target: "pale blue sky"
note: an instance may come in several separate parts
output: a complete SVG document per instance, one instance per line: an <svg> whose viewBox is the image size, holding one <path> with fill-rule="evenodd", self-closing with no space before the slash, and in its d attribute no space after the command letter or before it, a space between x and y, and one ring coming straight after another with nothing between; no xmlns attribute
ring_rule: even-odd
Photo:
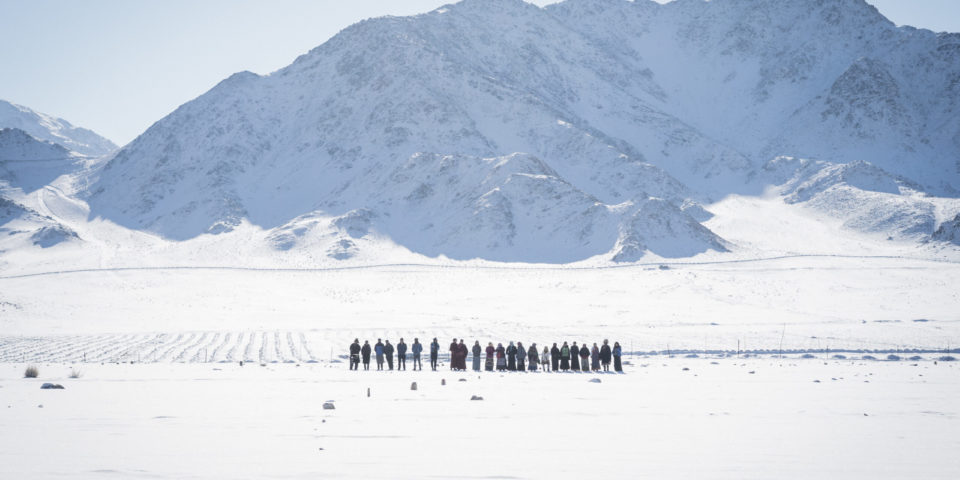
<svg viewBox="0 0 960 480"><path fill-rule="evenodd" d="M0 0L0 98L60 117L93 130L122 145L185 102L195 98L232 73L243 70L266 74L290 63L297 56L322 43L343 28L362 19L381 15L405 15L429 11L453 0L33 0ZM894 22L940 31L960 32L960 0L867 0ZM556 0L534 0L540 6Z"/></svg>

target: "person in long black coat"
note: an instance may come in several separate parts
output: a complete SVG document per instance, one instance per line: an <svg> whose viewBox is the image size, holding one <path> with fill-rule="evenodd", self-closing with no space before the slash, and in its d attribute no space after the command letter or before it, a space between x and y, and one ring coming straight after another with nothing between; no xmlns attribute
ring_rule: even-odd
<svg viewBox="0 0 960 480"><path fill-rule="evenodd" d="M517 371L525 371L525 365L526 351L521 342L517 341Z"/></svg>
<svg viewBox="0 0 960 480"><path fill-rule="evenodd" d="M619 343L615 342L612 353L614 361L614 370L617 372L622 372L621 355L622 357L622 349Z"/></svg>
<svg viewBox="0 0 960 480"><path fill-rule="evenodd" d="M450 369L453 370L457 367L455 367L456 364L455 360L457 356L459 351L459 347L455 338L449 346L450 358Z"/></svg>
<svg viewBox="0 0 960 480"><path fill-rule="evenodd" d="M393 345L386 339L384 347L384 354L389 370L393 370L393 354L395 350Z"/></svg>
<svg viewBox="0 0 960 480"><path fill-rule="evenodd" d="M349 348L350 357L350 361L349 370L357 370L359 366L360 360L360 355L361 347L358 339L354 339L356 340L351 344Z"/></svg>
<svg viewBox="0 0 960 480"><path fill-rule="evenodd" d="M569 345L565 341L559 351L560 363L560 370L565 371L569 371L570 367L570 363L571 353Z"/></svg>
<svg viewBox="0 0 960 480"><path fill-rule="evenodd" d="M556 372L559 368L560 360L560 350L555 342L550 351L551 357L551 361L552 371Z"/></svg>
<svg viewBox="0 0 960 480"><path fill-rule="evenodd" d="M603 344L600 350L600 360L602 365L603 371L608 372L609 370L612 355L608 340L604 338Z"/></svg>
<svg viewBox="0 0 960 480"><path fill-rule="evenodd" d="M475 344L472 348L472 356L473 354L472 362L473 370L477 372L481 371L481 357L483 350L481 346L478 341L475 341Z"/></svg>
<svg viewBox="0 0 960 480"><path fill-rule="evenodd" d="M397 345L397 350L398 370L405 370L405 364L407 348L407 344L404 342L403 338L400 338L400 341Z"/></svg>
<svg viewBox="0 0 960 480"><path fill-rule="evenodd" d="M579 360L579 348L576 342L573 342L570 351L570 355L571 369L574 371L580 371Z"/></svg>
<svg viewBox="0 0 960 480"><path fill-rule="evenodd" d="M361 355L363 363L364 370L369 370L370 359L372 351L369 341L365 340L364 344L361 349Z"/></svg>
<svg viewBox="0 0 960 480"><path fill-rule="evenodd" d="M463 339L460 339L460 343L458 345L458 369L463 371L467 370L466 364L466 360L469 354L469 350Z"/></svg>
<svg viewBox="0 0 960 480"><path fill-rule="evenodd" d="M579 351L581 370L585 372L590 372L590 351L588 347L586 342L584 342L581 347Z"/></svg>
<svg viewBox="0 0 960 480"><path fill-rule="evenodd" d="M515 371L517 368L516 364L517 348L512 341L511 341L506 349L507 361L507 370L511 371Z"/></svg>
<svg viewBox="0 0 960 480"><path fill-rule="evenodd" d="M437 338L434 337L432 342L430 345L430 361L432 371L437 371L438 362L438 358L440 346L438 342Z"/></svg>

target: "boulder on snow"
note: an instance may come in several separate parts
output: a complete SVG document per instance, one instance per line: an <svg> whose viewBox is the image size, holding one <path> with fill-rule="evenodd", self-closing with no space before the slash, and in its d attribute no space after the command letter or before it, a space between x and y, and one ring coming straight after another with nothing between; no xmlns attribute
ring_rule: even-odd
<svg viewBox="0 0 960 480"><path fill-rule="evenodd" d="M323 409L326 410L333 410L335 409L335 405L334 404L332 401L328 401L328 402L323 403Z"/></svg>
<svg viewBox="0 0 960 480"><path fill-rule="evenodd" d="M483 397L482 396L474 395L469 399L472 401L482 401L483 399Z"/></svg>
<svg viewBox="0 0 960 480"><path fill-rule="evenodd" d="M65 387L59 384L45 383L43 384L42 384L40 388L43 389L65 389Z"/></svg>

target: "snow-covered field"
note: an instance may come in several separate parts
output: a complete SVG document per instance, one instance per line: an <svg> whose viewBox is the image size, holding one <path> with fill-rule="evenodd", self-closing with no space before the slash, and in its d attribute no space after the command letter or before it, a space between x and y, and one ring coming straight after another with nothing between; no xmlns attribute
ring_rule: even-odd
<svg viewBox="0 0 960 480"><path fill-rule="evenodd" d="M22 379L24 364L0 363L0 478L538 478L892 478L955 479L960 473L960 422L960 365L926 356L920 361L837 360L825 355L804 359L793 357L634 357L625 374L463 373L441 372L349 372L344 364L147 364L39 364L40 379ZM40 390L42 382L62 383L64 390ZM80 379L66 378L73 367L83 372ZM325 401L333 401L337 409L323 410Z"/></svg>
<svg viewBox="0 0 960 480"><path fill-rule="evenodd" d="M306 361L340 355L353 338L458 338L530 342L619 340L628 351L710 350L765 350L916 349L937 350L960 345L960 295L953 286L960 284L960 264L895 258L790 257L777 259L723 263L653 265L618 268L469 267L403 266L317 270L147 269L87 271L0 279L3 305L0 361L292 361Z"/></svg>

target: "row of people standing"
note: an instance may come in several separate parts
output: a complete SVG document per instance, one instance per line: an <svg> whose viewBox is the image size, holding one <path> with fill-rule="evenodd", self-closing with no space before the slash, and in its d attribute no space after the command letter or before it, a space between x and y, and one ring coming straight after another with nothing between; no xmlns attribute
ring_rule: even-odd
<svg viewBox="0 0 960 480"><path fill-rule="evenodd" d="M606 338L599 347L595 342L590 349L585 341L579 348L575 342L570 345L564 341L561 347L554 343L552 348L544 347L541 353L534 342L527 350L521 342L510 342L506 348L501 343L494 347L492 342L484 349L477 340L469 351L463 339L453 340L449 347L451 370L467 370L466 362L469 354L473 353L472 366L474 371L481 371L481 362L485 363L485 371L536 371L609 371L611 362L616 372L622 372L622 348L616 341L612 348ZM369 370L371 354L375 355L378 370L383 370L385 360L389 370L394 370L394 351L397 355L397 370L406 370L407 345L402 338L395 348L388 340L384 343L380 338L372 348L367 340L362 347L357 338L350 346L350 370L358 370L361 360L365 370ZM424 348L416 337L409 349L412 354L413 370L422 370L421 355ZM431 370L437 370L440 345L435 337L429 346Z"/></svg>
<svg viewBox="0 0 960 480"><path fill-rule="evenodd" d="M396 347L387 340L378 339L373 348L366 339L362 347L357 339L349 346L350 356L350 370L358 370L361 360L365 371L369 369L371 354L376 358L377 370L383 370L385 360L389 370L394 370L394 351L397 355L397 370L406 370L406 363L408 346L402 337ZM416 337L409 349L412 354L412 370L422 370L421 354L423 350L423 346ZM431 353L432 365L436 366L436 353Z"/></svg>
<svg viewBox="0 0 960 480"><path fill-rule="evenodd" d="M610 371L611 361L616 372L622 372L622 348L616 341L611 349L609 341L605 339L600 347L595 342L590 349L585 341L579 348L574 341L571 346L565 341L560 347L555 342L551 348L544 346L542 353L534 342L527 350L521 342L510 342L506 348L500 342L495 348L491 341L484 351L486 355L485 370L512 371L538 370L549 371ZM474 346L474 371L480 371L479 354L480 350L479 341Z"/></svg>

